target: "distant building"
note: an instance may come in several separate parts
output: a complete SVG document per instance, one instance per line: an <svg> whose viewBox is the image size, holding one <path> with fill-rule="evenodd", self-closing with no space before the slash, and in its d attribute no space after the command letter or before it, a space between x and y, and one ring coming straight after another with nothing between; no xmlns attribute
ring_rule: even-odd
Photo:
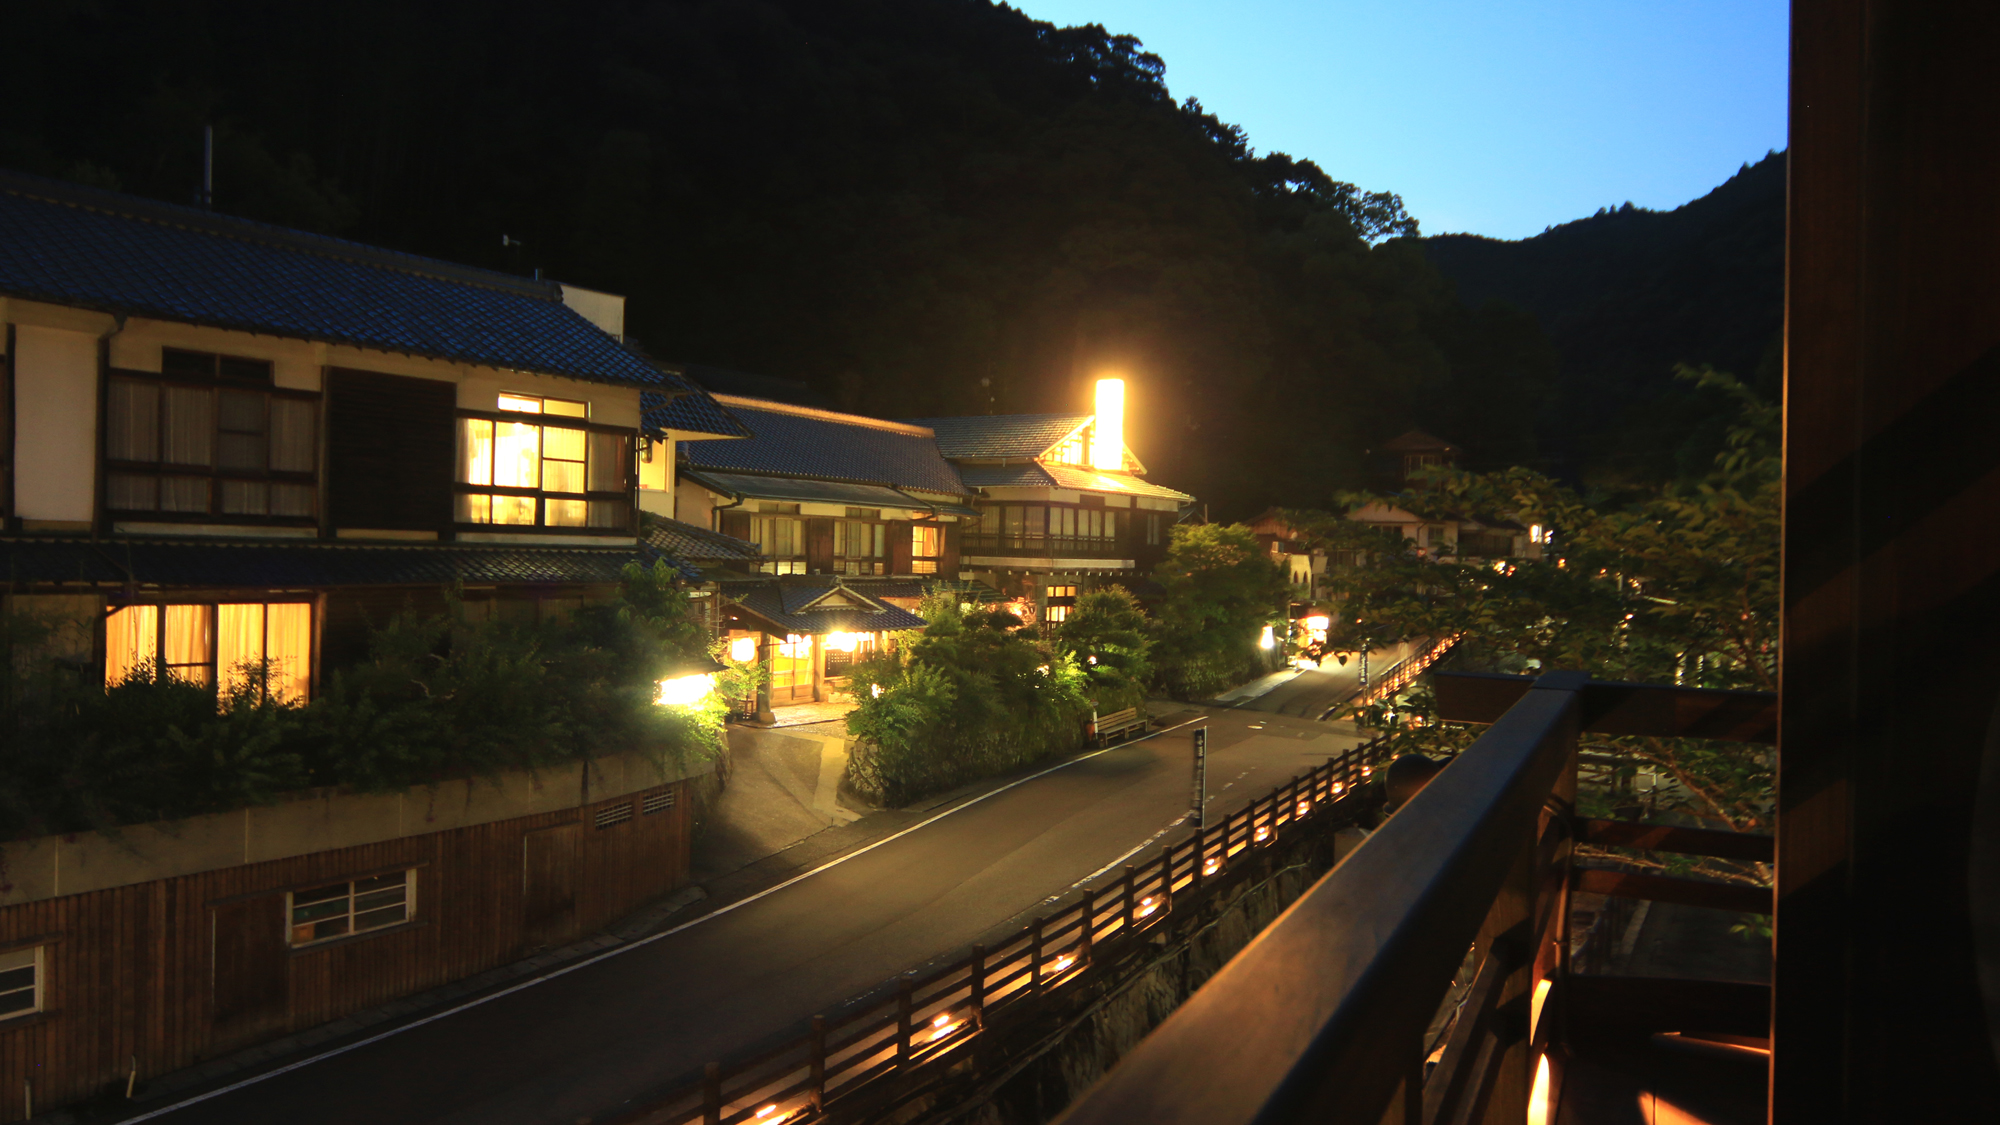
<svg viewBox="0 0 2000 1125"><path fill-rule="evenodd" d="M1370 486L1379 492L1394 493L1414 487L1413 478L1424 469L1455 467L1463 449L1458 446L1421 430L1412 429L1374 449L1365 452L1369 468Z"/></svg>
<svg viewBox="0 0 2000 1125"><path fill-rule="evenodd" d="M913 423L934 430L938 447L974 494L975 517L965 522L959 577L993 586L1043 621L1061 621L1080 593L1108 583L1138 584L1165 554L1170 529L1194 501L1191 495L1145 480L1146 467L1123 442L1123 385L1118 380L1100 382L1096 413L982 416L920 419Z"/></svg>

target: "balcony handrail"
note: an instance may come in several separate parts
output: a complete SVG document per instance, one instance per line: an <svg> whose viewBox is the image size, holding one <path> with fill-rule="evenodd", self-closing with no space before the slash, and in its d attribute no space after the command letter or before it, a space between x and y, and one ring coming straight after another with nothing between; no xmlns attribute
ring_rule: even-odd
<svg viewBox="0 0 2000 1125"><path fill-rule="evenodd" d="M1534 1026L1526 996L1560 973L1562 942L1551 936L1564 922L1576 748L1579 731L1762 740L1775 719L1771 696L1592 682L1580 672L1552 672L1532 680L1477 677L1465 693L1439 682L1440 707L1447 719L1493 722L1491 728L1247 947L1058 1119L1064 1125L1105 1125L1133 1121L1193 1125L1293 1121L1378 1123L1399 1099L1407 1122L1442 1120L1497 1093L1527 1109L1529 1047L1551 1034ZM1450 1046L1427 1087L1421 1039L1474 940L1487 955L1464 1026L1451 1042L1485 1037L1475 1060Z"/></svg>

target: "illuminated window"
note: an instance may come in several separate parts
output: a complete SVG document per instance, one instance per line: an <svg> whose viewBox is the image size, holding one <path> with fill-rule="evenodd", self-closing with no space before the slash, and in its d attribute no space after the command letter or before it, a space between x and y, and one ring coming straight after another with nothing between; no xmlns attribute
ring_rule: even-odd
<svg viewBox="0 0 2000 1125"><path fill-rule="evenodd" d="M0 1019L14 1018L41 1011L44 1006L44 945L0 953Z"/></svg>
<svg viewBox="0 0 2000 1125"><path fill-rule="evenodd" d="M261 689L267 698L286 704L303 703L309 695L312 629L311 607L304 603L227 603L215 605L126 606L113 611L106 619L105 683L112 687L140 672L203 684L217 684L225 695L254 682L260 669L269 669Z"/></svg>
<svg viewBox="0 0 2000 1125"><path fill-rule="evenodd" d="M1044 620L1051 624L1059 623L1066 620L1074 607L1078 588L1074 585L1050 585L1045 587L1045 604Z"/></svg>
<svg viewBox="0 0 2000 1125"><path fill-rule="evenodd" d="M413 915L415 870L406 870L289 893L287 903L292 947L310 945L405 922Z"/></svg>
<svg viewBox="0 0 2000 1125"><path fill-rule="evenodd" d="M566 425L543 418L588 418L587 402L502 393L498 398L501 414L542 416L533 421L512 417L460 416L457 519L464 524L585 529L621 531L629 527L633 435L628 431L581 422Z"/></svg>
<svg viewBox="0 0 2000 1125"><path fill-rule="evenodd" d="M1086 463L1088 455L1090 426L1086 425L1080 428L1051 449L1043 458L1044 462L1071 465L1082 465Z"/></svg>
<svg viewBox="0 0 2000 1125"><path fill-rule="evenodd" d="M935 525L920 525L912 527L912 553L911 574L937 574L939 567L939 557L942 553L942 528Z"/></svg>
<svg viewBox="0 0 2000 1125"><path fill-rule="evenodd" d="M318 394L274 389L271 362L166 349L159 378L116 373L106 380L104 414L105 507L119 513L161 513L179 517L311 520L316 512Z"/></svg>

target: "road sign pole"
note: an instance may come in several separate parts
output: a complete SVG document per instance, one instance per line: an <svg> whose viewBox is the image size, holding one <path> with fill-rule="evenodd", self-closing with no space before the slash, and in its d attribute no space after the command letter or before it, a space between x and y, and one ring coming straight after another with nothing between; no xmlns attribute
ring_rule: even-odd
<svg viewBox="0 0 2000 1125"><path fill-rule="evenodd" d="M1207 728L1203 725L1195 728L1193 732L1193 759L1192 814L1194 826L1198 829L1205 827L1205 799Z"/></svg>

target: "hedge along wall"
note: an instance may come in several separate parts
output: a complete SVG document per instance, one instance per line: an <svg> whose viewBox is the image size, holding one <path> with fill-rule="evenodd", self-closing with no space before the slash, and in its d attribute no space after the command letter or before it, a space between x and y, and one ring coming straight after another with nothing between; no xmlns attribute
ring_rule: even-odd
<svg viewBox="0 0 2000 1125"><path fill-rule="evenodd" d="M21 1120L31 1095L36 1112L124 1086L135 1062L141 1080L477 973L599 928L688 880L693 779L713 765L665 774L635 756L575 767L377 795L311 792L279 804L196 819L20 842L0 847L0 958L38 950L39 1011L0 1017L0 1121ZM345 936L295 943L289 896L343 882L402 874L411 886L407 919Z"/></svg>

